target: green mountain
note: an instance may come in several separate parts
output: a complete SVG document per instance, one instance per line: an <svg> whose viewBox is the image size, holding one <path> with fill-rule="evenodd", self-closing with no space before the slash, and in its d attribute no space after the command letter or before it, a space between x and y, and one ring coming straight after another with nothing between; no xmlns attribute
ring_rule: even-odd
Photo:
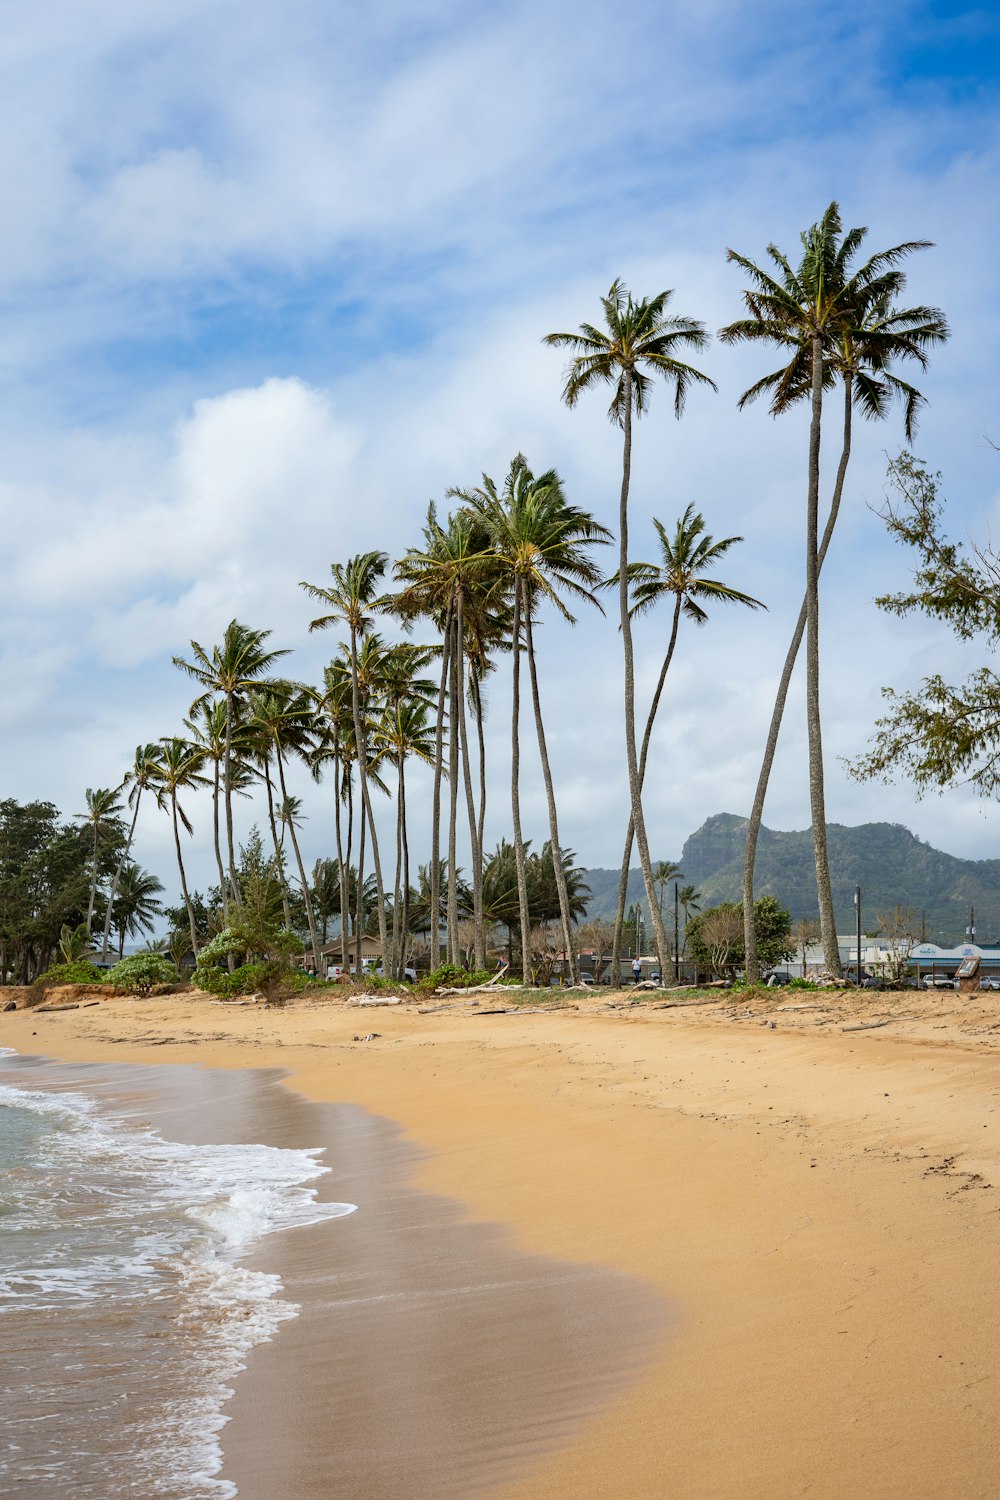
<svg viewBox="0 0 1000 1500"><path fill-rule="evenodd" d="M862 886L862 920L865 931L875 931L877 913L900 905L912 908L924 920L927 940L950 944L963 939L973 905L979 942L1000 940L1000 860L964 860L934 849L899 824L873 823L852 827L831 823L828 834L835 911L839 932L854 931L854 885ZM678 861L687 881L702 893L702 905L741 900L746 819L729 813L712 816L688 838ZM785 832L762 828L759 841L755 887L756 895L774 894L797 917L816 917L817 908L811 830ZM586 876L591 892L589 916L613 918L617 892L618 872L593 868ZM643 899L641 871L630 870L629 902ZM672 906L672 890L664 906Z"/></svg>

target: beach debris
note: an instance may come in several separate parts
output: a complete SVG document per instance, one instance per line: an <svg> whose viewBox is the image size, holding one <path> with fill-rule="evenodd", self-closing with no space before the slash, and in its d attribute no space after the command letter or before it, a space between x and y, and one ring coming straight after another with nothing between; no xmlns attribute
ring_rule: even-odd
<svg viewBox="0 0 1000 1500"><path fill-rule="evenodd" d="M367 1043L380 1038L380 1034L378 1033L370 1032L364 1035L354 1035L353 1040L355 1042Z"/></svg>
<svg viewBox="0 0 1000 1500"><path fill-rule="evenodd" d="M36 1007L36 1012L55 1012L75 1010L81 1007L78 1002L52 1005L44 1005Z"/></svg>
<svg viewBox="0 0 1000 1500"><path fill-rule="evenodd" d="M846 1025L841 1027L842 1032L848 1032L859 1031L869 1029L877 1029L887 1025L897 1018L893 1017L888 1017L882 1019Z"/></svg>
<svg viewBox="0 0 1000 1500"><path fill-rule="evenodd" d="M16 1001L10 1000L4 1004L3 1009L4 1012L15 1011L17 1008Z"/></svg>
<svg viewBox="0 0 1000 1500"><path fill-rule="evenodd" d="M394 1006L401 1004L400 996L364 996L366 997L352 998L348 1003L353 1006L368 1007Z"/></svg>

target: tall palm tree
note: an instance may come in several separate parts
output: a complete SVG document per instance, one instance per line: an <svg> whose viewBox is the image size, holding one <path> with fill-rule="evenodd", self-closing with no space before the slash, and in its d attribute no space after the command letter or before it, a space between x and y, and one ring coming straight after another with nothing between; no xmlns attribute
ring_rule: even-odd
<svg viewBox="0 0 1000 1500"><path fill-rule="evenodd" d="M91 934L99 872L100 850L102 842L106 842L111 833L120 829L121 825L119 815L124 808L120 798L121 787L113 788L86 789L86 812L76 815L83 820L91 839L91 874L88 904L85 926L88 940Z"/></svg>
<svg viewBox="0 0 1000 1500"><path fill-rule="evenodd" d="M199 712L202 705L218 693L226 705L223 780L228 862L229 893L237 907L242 903L236 873L232 810L233 778L233 737L239 701L250 687L258 686L268 679L279 659L288 654L287 649L269 649L265 644L272 631L255 630L234 619L227 625L221 645L213 647L210 653L195 640L190 641L193 660L189 662L179 657L173 657L173 664L207 689L194 703L190 711L192 716ZM224 906L229 906L223 886Z"/></svg>
<svg viewBox="0 0 1000 1500"><path fill-rule="evenodd" d="M412 757L431 767L434 762L434 746L428 719L429 707L426 701L397 698L387 709L376 730L376 738L396 769L397 783L396 863L393 902L392 947L393 975L402 978L406 958L405 946L409 930L409 901L410 897L405 764Z"/></svg>
<svg viewBox="0 0 1000 1500"><path fill-rule="evenodd" d="M583 323L576 333L552 333L543 340L547 344L571 349L573 355L562 396L572 408L583 392L596 385L607 384L614 390L608 416L623 429L623 459L619 511L619 608L624 657L625 735L630 801L648 905L652 913L661 972L665 972L666 939L655 901L651 858L642 807L636 739L634 663L628 594L628 520L633 412L638 418L647 410L653 381L658 376L673 386L675 415L680 418L689 389L696 383L716 388L708 376L676 357L682 351L704 349L708 338L704 325L687 317L665 314L672 292L666 290L651 298L634 299L620 280L616 280L602 301L604 329Z"/></svg>
<svg viewBox="0 0 1000 1500"><path fill-rule="evenodd" d="M162 904L156 897L165 890L158 878L149 872L143 870L133 862L128 862L121 873L114 905L114 925L119 937L118 952L122 957L126 937L136 937L139 933L152 931L157 917L163 912Z"/></svg>
<svg viewBox="0 0 1000 1500"><path fill-rule="evenodd" d="M691 917L691 912L700 912L702 898L701 894L694 885L689 883L681 887L677 895L678 902L684 913L685 929L684 948L686 949L687 934L686 930Z"/></svg>
<svg viewBox="0 0 1000 1500"><path fill-rule="evenodd" d="M171 816L182 894L188 917L192 952L196 959L198 951L197 927L194 908L187 884L180 838L180 826L191 836L193 828L178 800L178 792L211 785L210 780L200 773L204 762L204 751L180 737L165 737L161 742L162 747L156 771L156 801L161 809L168 808Z"/></svg>
<svg viewBox="0 0 1000 1500"><path fill-rule="evenodd" d="M123 786L129 786L128 805L133 809L133 815L120 858L112 880L108 898L102 941L102 961L106 963L109 951L112 911L119 883L130 856L143 792L151 788L155 779L155 771L159 750L155 743L136 746L133 764L124 779Z"/></svg>
<svg viewBox="0 0 1000 1500"><path fill-rule="evenodd" d="M753 872L765 797L787 693L803 632L806 636L807 708L810 795L818 898L825 962L834 974L840 971L830 880L826 827L819 683L819 576L838 515L851 448L853 407L872 419L883 417L895 398L902 399L908 436L924 398L889 368L897 360L911 360L926 368L928 348L948 337L947 322L937 308L896 309L893 300L906 286L899 264L910 252L929 247L928 241L905 242L873 256L858 268L853 264L868 231L859 227L843 233L838 205L832 202L821 220L801 236L803 253L797 270L773 244L766 248L776 272L766 271L730 248L726 257L747 272L752 286L743 294L749 315L719 332L724 342L764 341L774 343L789 356L786 365L759 380L741 396L740 407L766 393L775 416L808 397L810 407L805 596L781 678L747 834L744 862L744 917L747 975L758 978L753 910ZM821 543L819 536L820 445L823 392L839 378L844 386L844 437L830 512Z"/></svg>
<svg viewBox="0 0 1000 1500"><path fill-rule="evenodd" d="M286 754L293 753L307 759L312 748L317 725L314 710L314 701L304 688L286 683L269 689L251 692L247 697L246 730L260 745L267 779L269 802L271 798L269 763L273 754L277 771L283 809L287 812L289 801L285 768ZM285 816L280 820L288 832L299 875L301 892L310 936L316 974L321 970L320 945L311 901L309 884L296 833L296 822L294 816ZM279 841L275 839L278 874L284 890L283 852ZM270 809L274 830L275 818L273 804ZM285 904L286 925L290 925Z"/></svg>
<svg viewBox="0 0 1000 1500"><path fill-rule="evenodd" d="M383 971L388 973L388 938L385 905L385 893L378 842L369 787L367 737L362 721L358 674L358 650L361 639L369 630L373 615L384 607L379 590L388 560L387 553L371 551L351 557L346 564L332 563L330 569L333 582L331 587L324 588L304 582L300 585L310 597L327 606L328 612L312 621L309 626L310 632L343 622L348 626L352 692L352 709L363 810L371 837L378 899L378 926ZM359 971L361 937L359 933Z"/></svg>
<svg viewBox="0 0 1000 1500"><path fill-rule="evenodd" d="M322 727L313 750L312 767L314 778L319 779L324 765L329 762L333 764L335 833L337 856L336 860L340 898L340 929L343 956L349 931L350 896L348 884L348 872L351 860L350 835L345 849L342 811L350 796L350 776L354 753L354 725L352 703L352 680L349 666L338 658L324 669L322 691L311 690L318 721Z"/></svg>
<svg viewBox="0 0 1000 1500"><path fill-rule="evenodd" d="M438 868L441 783L444 777L444 723L448 722L449 833L448 837L449 885L452 895L446 918L449 960L457 962L457 814L461 766L468 820L471 852L475 964L479 969L485 964L485 932L482 913L483 850L482 845L483 798L477 812L473 789L466 706L465 672L470 665L473 682L483 669L482 659L495 613L489 605L499 585L498 563L481 520L467 508L458 510L441 526L433 503L428 508L423 547L410 549L396 565L396 576L403 586L393 603L405 623L420 615L431 619L444 636L436 729L431 864L432 874ZM484 752L480 735L480 760Z"/></svg>
<svg viewBox="0 0 1000 1500"><path fill-rule="evenodd" d="M629 580L632 596L630 619L639 616L664 601L671 602L671 627L667 647L645 725L639 760L639 788L643 789L651 738L665 682L673 657L682 615L699 627L705 624L709 616L703 605L713 603L739 604L754 610L765 607L759 601L711 576L715 567L743 537L733 536L716 541L705 529L704 517L689 504L670 535L659 520L652 518L660 542L660 561L656 564L637 562L629 565ZM630 817L620 877L612 952L612 973L620 973L621 942L635 825ZM608 581L608 587L618 585L617 574ZM662 924L662 885L658 905Z"/></svg>
<svg viewBox="0 0 1000 1500"><path fill-rule="evenodd" d="M224 699L216 700L201 699L184 723L193 743L203 751L206 762L212 765L213 823L213 846L219 880L219 889L225 913L228 913L228 881L222 854L220 827L220 806L227 749L227 707ZM230 794L248 797L255 780L252 770L245 757L250 747L244 727L238 718L230 734Z"/></svg>
<svg viewBox="0 0 1000 1500"><path fill-rule="evenodd" d="M570 930L572 917L558 828L557 811L539 692L533 625L539 604L549 601L569 624L576 623L561 594L599 605L593 591L601 583L601 573L589 554L592 547L610 541L610 533L585 511L568 503L555 469L535 477L520 453L512 462L501 494L487 474L480 488L463 493L463 498L482 517L508 580L508 591L513 594L512 810L522 916L522 952L527 960L529 919L519 800L519 662L522 632L528 666L538 746L547 801L550 839L560 904L564 949L575 980L575 961Z"/></svg>

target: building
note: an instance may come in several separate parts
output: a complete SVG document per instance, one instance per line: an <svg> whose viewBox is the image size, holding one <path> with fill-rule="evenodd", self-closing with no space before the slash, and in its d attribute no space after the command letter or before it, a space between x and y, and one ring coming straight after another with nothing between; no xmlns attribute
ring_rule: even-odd
<svg viewBox="0 0 1000 1500"><path fill-rule="evenodd" d="M948 949L932 943L922 943L911 948L909 956L909 966L919 980L929 977L954 978L959 968L966 959L975 958L979 959L978 974L980 983L985 980L1000 981L1000 945L988 945L964 944Z"/></svg>

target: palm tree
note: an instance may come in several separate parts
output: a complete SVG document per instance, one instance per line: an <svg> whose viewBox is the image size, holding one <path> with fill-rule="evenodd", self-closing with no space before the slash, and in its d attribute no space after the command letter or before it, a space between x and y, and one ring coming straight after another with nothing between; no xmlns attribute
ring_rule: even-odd
<svg viewBox="0 0 1000 1500"><path fill-rule="evenodd" d="M690 921L692 912L697 913L701 911L702 895L693 884L689 883L676 890L675 897L676 903L684 912L684 937L681 946L681 955L686 954L687 934L687 928Z"/></svg>
<svg viewBox="0 0 1000 1500"><path fill-rule="evenodd" d="M354 756L354 727L352 705L352 679L348 665L338 658L324 669L322 692L311 690L318 721L322 726L312 754L312 770L315 778L319 779L324 764L332 761L334 780L334 810L337 857L336 861L340 895L340 928L342 944L346 944L349 928L350 898L347 875L351 860L350 837L352 830L349 825L347 846L345 850L342 809L349 799L351 768Z"/></svg>
<svg viewBox="0 0 1000 1500"><path fill-rule="evenodd" d="M449 961L457 961L457 908L455 904L457 855L457 816L460 764L462 769L471 849L475 965L480 969L485 963L485 935L482 912L484 794L476 811L468 739L465 681L466 665L470 666L479 737L481 790L483 785L482 762L484 751L476 687L484 669L485 650L495 641L496 610L490 607L499 584L498 563L481 520L470 509L457 510L442 527L432 502L428 509L423 548L410 549L396 565L396 577L404 586L392 603L406 624L420 615L431 619L444 636L436 727L432 824L431 872L439 868L440 785L445 774L443 735L446 716L448 723L448 773L450 794L448 852L452 900L446 915Z"/></svg>
<svg viewBox="0 0 1000 1500"><path fill-rule="evenodd" d="M112 833L120 831L121 825L119 815L124 808L120 800L121 786L113 789L86 789L86 812L75 815L82 819L89 830L91 841L91 874L88 905L85 925L88 940L91 934L99 871L100 846Z"/></svg>
<svg viewBox="0 0 1000 1500"><path fill-rule="evenodd" d="M272 631L251 629L234 619L227 625L221 646L214 646L210 654L196 641L190 641L193 659L190 663L179 657L173 657L173 664L207 689L192 706L190 711L193 717L214 694L220 694L225 704L225 739L223 781L230 895L238 908L242 904L236 872L232 810L233 778L232 748L237 706L242 696L250 687L259 686L267 679L277 661L288 653L287 649L267 649L265 644ZM224 906L229 907L224 883L223 888Z"/></svg>
<svg viewBox="0 0 1000 1500"><path fill-rule="evenodd" d="M179 737L166 737L161 742L162 748L156 770L156 800L160 809L169 808L171 816L182 894L189 921L192 952L197 959L198 947L197 928L194 907L188 890L180 840L180 825L190 835L194 832L190 821L178 801L178 793L184 790L211 785L210 781L200 773L204 760L204 751ZM233 889L235 894L237 888L233 871Z"/></svg>
<svg viewBox="0 0 1000 1500"><path fill-rule="evenodd" d="M654 879L657 890L657 903L662 921L664 895L668 886L683 878L683 872L674 862L660 860L654 867Z"/></svg>
<svg viewBox="0 0 1000 1500"><path fill-rule="evenodd" d="M109 949L112 911L119 883L131 852L143 792L151 788L155 779L155 771L160 747L153 743L136 746L133 765L124 778L123 785L129 787L128 804L133 810L133 816L118 864L110 887L103 931L101 956L103 962L107 962Z"/></svg>
<svg viewBox="0 0 1000 1500"><path fill-rule="evenodd" d="M220 804L227 752L227 706L224 699L211 701L206 698L200 700L184 723L194 743L203 751L206 762L212 764L213 820L213 845L219 880L219 888L225 911L228 912L228 882L222 855L220 832ZM230 763L230 792L247 798L256 779L245 757L250 747L244 726L238 718L229 735Z"/></svg>
<svg viewBox="0 0 1000 1500"><path fill-rule="evenodd" d="M396 864L393 903L392 946L393 975L401 979L405 965L405 946L409 929L409 849L407 827L405 764L408 758L413 757L428 765L434 764L434 748L428 721L429 708L426 701L397 699L386 711L376 731L376 739L395 767L397 776Z"/></svg>
<svg viewBox="0 0 1000 1500"><path fill-rule="evenodd" d="M689 504L671 535L656 517L652 520L659 539L661 560L658 564L634 563L629 565L629 581L632 593L630 619L644 613L666 599L671 601L672 613L669 641L646 721L639 759L639 788L643 789L651 738L666 677L673 657L682 615L700 628L708 619L704 603L736 603L751 609L765 608L760 601L710 576L713 569L743 537L733 536L716 541L705 529L704 517ZM619 973L621 937L635 826L630 818L620 877L612 953L613 973ZM662 925L662 885L658 905ZM608 587L617 583L617 575L608 581Z"/></svg>
<svg viewBox="0 0 1000 1500"><path fill-rule="evenodd" d="M529 921L523 839L521 834L519 792L519 666L522 631L529 672L536 732L546 794L550 836L560 903L564 947L575 980L575 967L570 928L572 919L559 837L557 811L538 686L533 624L539 602L549 601L570 625L576 620L562 600L562 592L600 607L593 590L601 581L600 571L589 555L591 546L609 541L611 534L588 513L568 503L555 469L535 477L520 454L512 461L501 496L492 480L484 474L482 487L461 494L484 521L513 595L512 630L513 662L512 726L512 813L521 905L522 953L527 962Z"/></svg>
<svg viewBox="0 0 1000 1500"><path fill-rule="evenodd" d="M642 807L635 728L634 660L628 597L628 511L633 411L638 418L647 410L653 378L659 376L673 386L675 416L681 416L689 388L696 383L716 387L706 375L677 358L678 351L705 348L708 336L702 323L682 316L666 316L665 309L673 292L665 291L652 298L635 300L618 279L602 302L605 330L583 323L577 333L549 333L543 342L574 352L562 396L571 408L586 389L603 382L614 389L608 416L624 430L623 463L619 511L619 608L624 657L625 738L631 808L647 900L653 917L661 974L664 970L666 943L662 922L655 906L651 858Z"/></svg>
<svg viewBox="0 0 1000 1500"><path fill-rule="evenodd" d="M307 877L296 833L295 817L287 814L290 801L285 774L285 755L290 752L307 758L312 747L316 728L313 698L300 686L284 683L271 689L251 692L247 699L246 732L258 742L266 782L278 878L286 894L284 906L285 926L290 926L282 847L277 837L269 769L272 753L275 760L284 814L280 821L288 831L299 875L303 901L311 942L316 974L321 970L320 948Z"/></svg>
<svg viewBox="0 0 1000 1500"><path fill-rule="evenodd" d="M892 302L906 284L898 263L912 251L930 247L927 241L907 242L877 254L857 269L852 264L868 232L858 227L843 234L838 205L832 202L820 222L802 235L803 255L797 271L773 244L767 247L776 275L730 249L726 257L746 270L752 285L743 295L750 316L726 327L719 335L725 342L762 341L775 343L790 356L786 365L755 383L741 396L740 406L769 393L771 414L778 415L808 396L811 410L807 497L806 580L804 601L783 670L748 829L744 863L744 919L747 973L759 977L753 921L753 872L765 797L789 684L804 630L807 638L807 715L810 789L817 888L825 962L835 974L840 972L827 849L819 687L819 576L839 510L851 447L851 418L856 404L869 419L883 418L895 397L903 400L908 437L923 396L889 369L892 363L903 358L926 368L928 348L948 337L947 321L935 307L897 309ZM844 439L828 521L820 543L818 525L822 392L840 378L845 396Z"/></svg>
<svg viewBox="0 0 1000 1500"><path fill-rule="evenodd" d="M309 626L310 632L341 622L348 625L352 691L352 709L363 810L370 832L377 887L379 936L383 971L388 974L388 940L385 905L385 893L377 835L369 790L367 736L362 724L358 671L358 651L360 639L369 631L372 615L384 606L378 591L388 560L387 553L371 551L351 557L346 564L331 563L332 588L323 588L304 582L300 585L310 596L328 607L329 612L313 620ZM360 933L358 933L358 969L361 965Z"/></svg>
<svg viewBox="0 0 1000 1500"><path fill-rule="evenodd" d="M136 937L139 933L152 931L157 917L163 912L162 903L155 898L165 889L158 878L130 861L122 871L119 879L117 896L114 903L114 925L119 937L119 958L123 955L126 936Z"/></svg>

